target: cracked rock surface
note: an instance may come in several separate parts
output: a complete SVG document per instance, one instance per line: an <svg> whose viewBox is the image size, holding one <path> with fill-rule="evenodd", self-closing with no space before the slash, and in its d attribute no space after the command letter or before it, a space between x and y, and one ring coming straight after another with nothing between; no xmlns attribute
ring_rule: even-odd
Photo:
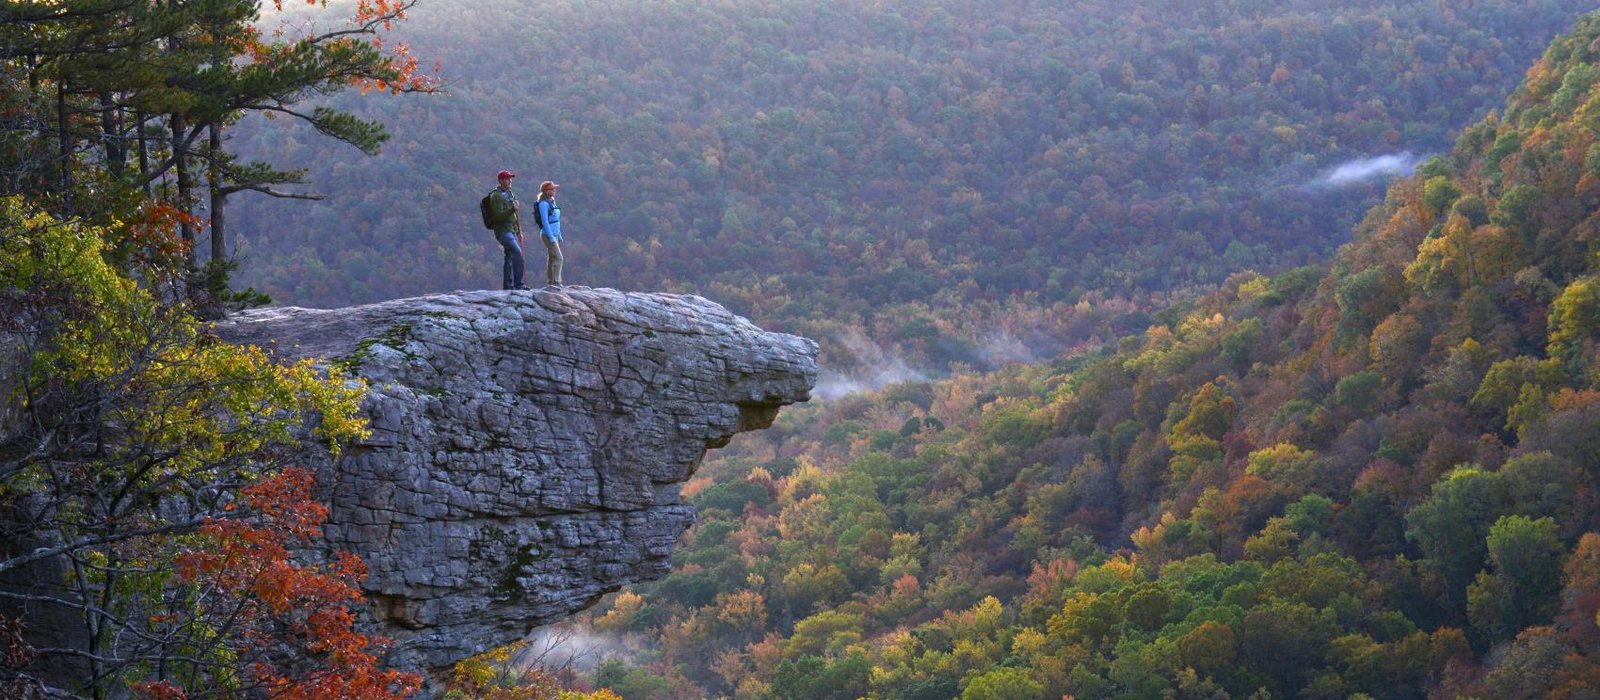
<svg viewBox="0 0 1600 700"><path fill-rule="evenodd" d="M700 297L569 287L558 290L456 292L340 309L264 308L236 314L215 329L228 342L258 344L284 359L314 357L350 368L372 385L364 406L373 434L334 463L318 465L318 484L331 508L326 533L330 546L358 553L370 567L365 591L374 602L379 632L395 640L390 663L437 672L469 655L514 641L536 626L563 619L625 584L658 578L669 571L669 554L695 512L680 500L678 486L692 474L708 448L724 446L734 433L770 426L780 406L807 399L816 379L816 344L808 339L766 331Z"/></svg>

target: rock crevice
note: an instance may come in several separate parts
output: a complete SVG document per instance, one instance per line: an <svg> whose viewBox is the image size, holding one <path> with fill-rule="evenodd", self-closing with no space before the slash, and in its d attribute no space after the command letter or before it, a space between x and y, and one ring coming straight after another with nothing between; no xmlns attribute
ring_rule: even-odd
<svg viewBox="0 0 1600 700"><path fill-rule="evenodd" d="M394 664L437 671L468 655L516 640L534 627L567 617L621 586L666 574L669 554L695 514L678 496L678 485L692 474L708 449L726 445L735 433L770 426L782 405L806 400L816 380L816 344L808 339L766 331L700 297L581 288L524 292L458 292L334 310L271 308L239 313L216 328L225 341L260 345L287 359L312 356L347 368L372 384L364 406L373 434L333 463L318 465L318 482L330 507L328 544L360 554L370 567L365 587L375 603L380 631L395 640Z"/></svg>

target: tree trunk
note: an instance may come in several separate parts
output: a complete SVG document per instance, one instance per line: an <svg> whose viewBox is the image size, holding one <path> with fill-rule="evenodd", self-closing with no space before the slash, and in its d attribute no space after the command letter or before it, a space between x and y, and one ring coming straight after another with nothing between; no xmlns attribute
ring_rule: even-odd
<svg viewBox="0 0 1600 700"><path fill-rule="evenodd" d="M176 171L177 188L176 205L185 216L180 219L180 236L185 245L185 254L187 262L191 269L195 266L196 256L195 246L196 236L191 218L187 215L191 214L193 184L188 168L188 156L187 141L185 137L186 125L183 115L175 112L169 116L169 124L172 138L171 153ZM180 40L176 35L167 37L167 52L176 55L180 50ZM177 0L168 0L166 4L170 8L177 8Z"/></svg>
<svg viewBox="0 0 1600 700"><path fill-rule="evenodd" d="M185 129L185 122L182 115L174 113L169 116L170 128L172 139L172 154L177 182L176 205L181 212L189 215L192 199L193 185L189 171L187 148L184 135ZM185 255L191 267L195 262L195 252L196 234L190 219L185 217L180 220L180 234L186 248Z"/></svg>
<svg viewBox="0 0 1600 700"><path fill-rule="evenodd" d="M135 120L137 135L138 162L140 178L144 183L143 188L147 199L153 194L152 185L148 178L150 167L148 147L148 143L145 132L146 118L143 110L135 110Z"/></svg>
<svg viewBox="0 0 1600 700"><path fill-rule="evenodd" d="M73 215L74 206L72 189L70 164L71 156L71 145L68 127L69 123L66 101L66 88L64 82L58 78L57 89L59 162L60 187L63 198L63 216L68 217Z"/></svg>
<svg viewBox="0 0 1600 700"><path fill-rule="evenodd" d="M215 122L208 124L208 182L210 198L211 228L211 261L219 264L227 259L225 240L225 206L226 194L223 190L224 184L220 163L222 151L221 126Z"/></svg>
<svg viewBox="0 0 1600 700"><path fill-rule="evenodd" d="M123 175L127 153L127 148L123 139L121 111L115 104L111 94L106 92L100 92L99 97L101 112L102 141L107 169L112 178L119 178Z"/></svg>

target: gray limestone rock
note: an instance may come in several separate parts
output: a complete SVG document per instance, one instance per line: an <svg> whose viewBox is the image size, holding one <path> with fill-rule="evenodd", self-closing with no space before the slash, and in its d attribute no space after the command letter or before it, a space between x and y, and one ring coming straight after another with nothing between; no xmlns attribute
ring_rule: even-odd
<svg viewBox="0 0 1600 700"><path fill-rule="evenodd" d="M270 307L237 314L216 327L226 341L259 345L285 359L313 357L349 368L372 384L364 406L373 434L333 464L319 465L319 482L332 509L325 533L331 546L359 553L370 569L365 585L382 633L395 640L391 664L438 671L469 655L517 640L533 628L571 615L625 584L658 578L669 571L669 554L695 512L678 497L678 485L692 474L708 448L724 446L734 433L768 427L782 405L807 400L816 379L816 344L808 339L765 331L700 297L569 287L558 290L457 292L333 310Z"/></svg>

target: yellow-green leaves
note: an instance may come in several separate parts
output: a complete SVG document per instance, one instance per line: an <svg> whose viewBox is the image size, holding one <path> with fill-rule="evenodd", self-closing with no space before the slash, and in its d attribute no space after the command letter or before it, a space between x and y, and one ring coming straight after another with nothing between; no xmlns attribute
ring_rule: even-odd
<svg viewBox="0 0 1600 700"><path fill-rule="evenodd" d="M140 452L162 461L162 469L148 472L148 478L170 478L227 468L254 472L248 465L272 444L290 444L311 435L324 439L336 453L341 443L365 435L365 421L357 414L364 387L336 370L323 371L309 361L283 366L256 348L218 343L184 307L162 300L102 259L106 229L56 220L46 214L31 212L15 198L0 201L0 215L8 232L0 265L0 284L25 306L20 320L36 348L24 389L32 396L52 394L57 402L87 401L115 444L110 451Z"/></svg>
<svg viewBox="0 0 1600 700"><path fill-rule="evenodd" d="M1576 280L1566 287L1552 303L1549 318L1548 352L1550 356L1568 360L1575 359L1584 349L1585 342L1591 340L1600 329L1600 281L1593 277L1585 277Z"/></svg>

